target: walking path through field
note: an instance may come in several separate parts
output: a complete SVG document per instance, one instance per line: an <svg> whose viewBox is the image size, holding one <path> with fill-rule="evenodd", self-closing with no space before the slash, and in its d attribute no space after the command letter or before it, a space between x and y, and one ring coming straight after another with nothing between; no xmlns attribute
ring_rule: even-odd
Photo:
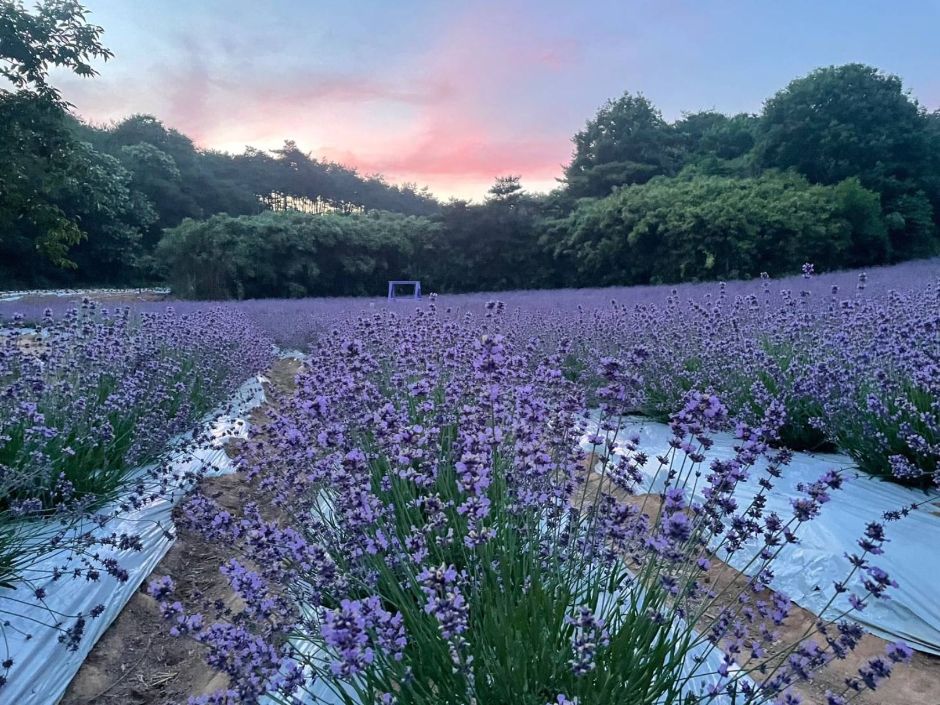
<svg viewBox="0 0 940 705"><path fill-rule="evenodd" d="M226 685L225 676L208 667L204 658L205 648L190 639L170 636L168 624L162 618L156 601L139 590L94 647L66 692L61 705L173 705L186 702L190 696L210 693ZM218 599L236 610L240 608L239 600L219 570L220 565L231 556L230 547L206 541L196 534L178 526L174 545L153 571L152 577L170 575L176 584L178 593L189 604ZM238 473L202 479L200 490L234 514L239 514L247 498L247 489ZM285 358L277 361L266 375L274 387L282 391L288 391L301 364L295 359ZM253 411L249 421L254 424L264 423L265 405ZM150 580L149 575L142 585L142 591Z"/></svg>

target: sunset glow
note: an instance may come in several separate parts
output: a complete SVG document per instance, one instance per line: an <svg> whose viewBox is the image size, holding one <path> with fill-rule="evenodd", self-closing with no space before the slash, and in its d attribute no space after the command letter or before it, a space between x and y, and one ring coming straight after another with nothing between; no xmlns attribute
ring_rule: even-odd
<svg viewBox="0 0 940 705"><path fill-rule="evenodd" d="M940 52L925 34L938 23L925 21L925 14L940 19L936 5L923 2L920 13L900 13L840 3L789 3L786 9L747 3L722 3L705 9L692 2L600 2L587 7L562 2L453 4L416 1L357 3L355 11L341 2L175 2L131 3L120 0L88 0L92 20L106 27L105 42L116 54L94 81L57 74L57 81L80 115L97 123L141 112L151 113L195 139L198 146L239 152L247 145L271 149L290 138L317 157L340 161L365 173L382 172L389 181L427 184L436 195L480 198L497 174L521 174L528 190L551 190L571 154L571 137L604 101L627 90L644 92L671 120L685 110L758 111L771 86L782 87L788 80L819 65L864 60L902 75L912 91L932 109L940 105L940 80L930 68L940 65ZM843 31L835 35L827 29L837 17Z"/></svg>

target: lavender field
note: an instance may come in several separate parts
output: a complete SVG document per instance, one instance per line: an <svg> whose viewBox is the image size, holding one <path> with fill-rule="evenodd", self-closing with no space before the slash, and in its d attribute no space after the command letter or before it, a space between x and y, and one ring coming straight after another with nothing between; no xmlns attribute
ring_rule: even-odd
<svg viewBox="0 0 940 705"><path fill-rule="evenodd" d="M794 277L710 284L429 296L420 301L308 299L207 303L31 297L0 303L0 608L6 614L0 702L57 702L120 604L74 601L75 586L112 585L130 594L140 585L165 619L164 639L195 643L225 683L188 689L193 703L524 703L528 705L628 703L896 702L880 688L895 668L911 685L898 696L917 703L939 688L935 632L927 585L899 585L890 542L909 524L934 528L940 451L940 260L926 260L885 268ZM247 419L233 392L293 349L298 374L264 381L264 412L249 426L247 442L231 445L239 501L225 505L206 462L178 463L214 442L209 422L220 414ZM155 526L166 551L179 532L227 554L211 571L236 600L212 600L162 568L149 543ZM817 524L828 535L818 546L847 571L804 595L780 588L793 562L807 558ZM840 502L861 492L887 497L882 510L860 519L847 550L836 539ZM127 515L166 501L180 508L136 532ZM43 685L32 681L36 660L61 656L66 665ZM915 534L914 548L930 556L931 536Z"/></svg>
<svg viewBox="0 0 940 705"><path fill-rule="evenodd" d="M115 0L0 0L0 705L940 705L940 105L936 2L901 13L889 4L613 2L122 2Z"/></svg>

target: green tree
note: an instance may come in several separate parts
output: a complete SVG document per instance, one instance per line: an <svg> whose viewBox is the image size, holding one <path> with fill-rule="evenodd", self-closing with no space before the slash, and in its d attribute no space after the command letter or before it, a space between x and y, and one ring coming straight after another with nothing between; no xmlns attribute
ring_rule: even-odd
<svg viewBox="0 0 940 705"><path fill-rule="evenodd" d="M218 215L199 221L188 219L178 226L167 230L157 249L157 257L174 291L183 297L207 299L381 294L389 278L422 278L419 253L435 236L437 227L426 218L377 211L353 215L266 211L258 215L237 217Z"/></svg>
<svg viewBox="0 0 940 705"><path fill-rule="evenodd" d="M670 179L659 177L646 184L627 187L604 199L585 199L558 229L561 233L554 244L556 256L574 264L573 276L567 283L573 285L619 285L753 277L763 270L779 273L796 271L807 259L826 269L844 266L855 257L867 257L861 264L878 264L877 253L886 251L886 237L876 194L864 189L856 180L848 180L833 187L810 184L798 175L769 173L757 178L742 179L713 176L696 176Z"/></svg>
<svg viewBox="0 0 940 705"><path fill-rule="evenodd" d="M515 175L501 177L497 177L493 185L488 191L488 202L509 208L519 206L524 197L524 190L521 184L521 176Z"/></svg>
<svg viewBox="0 0 940 705"><path fill-rule="evenodd" d="M77 265L69 281L79 284L104 284L115 285L139 282L151 275L144 262L143 235L157 218L149 200L132 188L132 176L115 157L97 151L84 142L77 152L73 167L76 173L69 185L57 198L63 210L74 216L87 236L69 253Z"/></svg>
<svg viewBox="0 0 940 705"><path fill-rule="evenodd" d="M102 148L119 159L132 174L135 187L151 199L158 215L157 230L179 224L186 217L200 218L215 212L203 207L202 201L209 195L212 179L205 174L200 163L200 155L191 140L180 132L168 128L158 119L150 115L137 114L126 118L109 129L100 138Z"/></svg>
<svg viewBox="0 0 940 705"><path fill-rule="evenodd" d="M686 168L691 168L700 173L730 176L749 176L754 174L751 155L755 142L758 119L753 115L739 114L731 117L712 111L698 112L687 114L673 124L682 150L682 161Z"/></svg>
<svg viewBox="0 0 940 705"><path fill-rule="evenodd" d="M565 170L565 178L570 194L575 197L602 196L609 194L614 187L645 182L658 175L673 175L680 167L680 150L676 133L663 119L660 113L645 96L625 93L622 97L603 106L592 120L573 139L575 148L572 160Z"/></svg>
<svg viewBox="0 0 940 705"><path fill-rule="evenodd" d="M3 279L8 283L28 282L31 274L48 262L59 267L76 266L68 257L68 250L84 236L76 221L60 208L50 196L69 181L69 170L66 166L77 146L65 124L61 109L51 101L24 93L0 92L0 219L0 250L7 268Z"/></svg>
<svg viewBox="0 0 940 705"><path fill-rule="evenodd" d="M903 259L930 254L938 247L934 225L936 196L929 197L932 180L931 165L933 151L925 111L905 92L900 78L861 64L849 64L818 69L806 76L793 81L764 104L755 152L756 160L764 168L794 169L815 183L834 184L850 177L857 177L863 186L880 194L891 237L893 259Z"/></svg>
<svg viewBox="0 0 940 705"><path fill-rule="evenodd" d="M141 229L146 229L155 217L148 201L130 190L130 174L113 158L76 139L68 116L54 103L28 95L0 94L0 140L5 158L0 161L0 259L0 283L9 287L77 283L118 283L133 278L138 262Z"/></svg>
<svg viewBox="0 0 940 705"><path fill-rule="evenodd" d="M62 103L59 91L48 83L48 73L51 67L65 67L80 76L89 77L97 74L91 63L94 58L107 60L113 54L100 43L103 28L86 22L87 9L74 0L43 0L37 3L33 13L28 12L20 0L4 0L0 5L0 75L7 79L18 91L27 92L55 103Z"/></svg>
<svg viewBox="0 0 940 705"><path fill-rule="evenodd" d="M441 237L432 244L435 253L428 262L429 284L439 291L497 290L546 286L550 279L551 263L547 254L539 244L539 235L542 199L525 192L518 176L497 177L483 204L473 204L456 199L443 206L437 219L442 229Z"/></svg>
<svg viewBox="0 0 940 705"><path fill-rule="evenodd" d="M187 136L167 126L152 115L137 114L131 116L108 128L100 129L83 126L80 132L100 149L115 157L131 175L130 188L151 203L156 217L142 235L139 260L142 274L152 276L154 250L164 229L177 226L186 218L204 218L214 213L247 214L260 212L262 205L236 158L224 153L199 150Z"/></svg>
<svg viewBox="0 0 940 705"><path fill-rule="evenodd" d="M49 263L57 267L75 267L68 251L85 236L75 215L64 208L62 195L75 187L75 179L81 178L86 151L70 131L64 111L66 106L57 89L48 83L48 73L51 67L64 67L81 76L92 76L96 73L90 62L95 58L108 59L112 55L100 42L101 28L86 22L86 10L76 2L68 0L43 0L30 12L18 1L6 0L0 4L0 73L15 89L0 88L0 251L8 263L0 274L6 282L27 282Z"/></svg>

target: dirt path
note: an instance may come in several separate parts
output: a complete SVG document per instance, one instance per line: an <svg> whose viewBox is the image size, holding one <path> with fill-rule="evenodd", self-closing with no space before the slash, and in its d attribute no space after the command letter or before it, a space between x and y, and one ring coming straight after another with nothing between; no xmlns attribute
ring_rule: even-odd
<svg viewBox="0 0 940 705"><path fill-rule="evenodd" d="M60 704L65 705L168 705L187 701L190 696L209 693L226 686L226 677L207 667L204 658L204 647L189 639L172 637L154 599L138 591L97 643L71 683ZM171 575L177 586L177 591L190 605L205 600L221 600L228 606L236 607L238 601L218 567L231 555L229 548L208 542L192 532L179 528L175 543L153 572L153 576ZM203 493L234 513L239 512L246 499L244 486L238 474L203 479L200 486ZM267 375L274 388L288 390L300 366L297 360L281 359L274 365ZM266 409L263 405L252 413L251 422L257 424L265 421ZM151 579L149 575L142 587Z"/></svg>

